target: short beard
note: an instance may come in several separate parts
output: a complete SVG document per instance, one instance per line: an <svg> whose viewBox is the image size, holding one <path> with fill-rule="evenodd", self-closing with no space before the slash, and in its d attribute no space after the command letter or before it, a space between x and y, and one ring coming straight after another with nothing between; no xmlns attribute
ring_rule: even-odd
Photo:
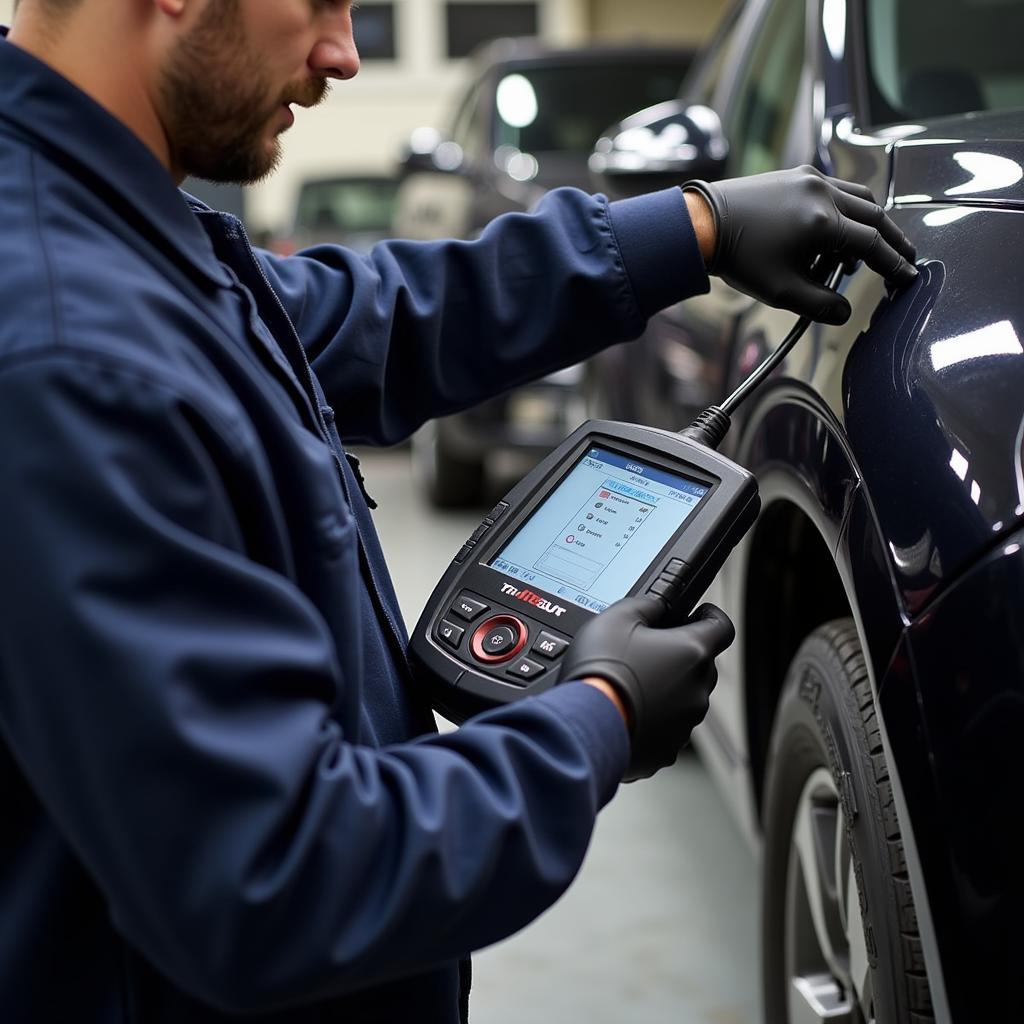
<svg viewBox="0 0 1024 1024"><path fill-rule="evenodd" d="M239 38L241 20L238 14L239 0L211 0L193 29L176 45L161 73L160 89L172 168L215 183L254 184L269 176L280 163L281 147L278 138L269 146L265 145L269 122L286 102L297 102L309 107L321 101L327 92L327 80L312 81L291 90L291 95L269 99L272 89L257 56L246 51L244 38Z"/></svg>

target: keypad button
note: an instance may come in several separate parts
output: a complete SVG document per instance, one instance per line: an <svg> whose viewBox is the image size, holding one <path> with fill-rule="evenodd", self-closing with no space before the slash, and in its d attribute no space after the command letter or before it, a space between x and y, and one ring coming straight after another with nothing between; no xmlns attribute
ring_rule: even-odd
<svg viewBox="0 0 1024 1024"><path fill-rule="evenodd" d="M438 639L443 643L454 649L458 649L465 630L461 627L447 620L442 620L438 626L436 631Z"/></svg>
<svg viewBox="0 0 1024 1024"><path fill-rule="evenodd" d="M489 610L489 606L464 594L454 602L451 608L451 613L466 621L471 622L479 617Z"/></svg>
<svg viewBox="0 0 1024 1024"><path fill-rule="evenodd" d="M685 562L677 557L669 561L665 568L666 572L676 575L682 575L685 566Z"/></svg>
<svg viewBox="0 0 1024 1024"><path fill-rule="evenodd" d="M468 543L462 546L462 547L456 555L454 559L455 563L462 563L475 545Z"/></svg>
<svg viewBox="0 0 1024 1024"><path fill-rule="evenodd" d="M653 594L660 596L665 596L675 589L672 582L663 578L659 578L652 585L647 592Z"/></svg>
<svg viewBox="0 0 1024 1024"><path fill-rule="evenodd" d="M515 644L518 638L512 627L505 625L494 626L487 631L481 641L481 648L490 655L497 655L505 653Z"/></svg>
<svg viewBox="0 0 1024 1024"><path fill-rule="evenodd" d="M493 523L498 521L510 507L508 503L504 502L499 502L491 511L486 518Z"/></svg>
<svg viewBox="0 0 1024 1024"><path fill-rule="evenodd" d="M554 636L547 632L542 631L532 646L532 652L545 658L553 660L561 655L569 645L568 641Z"/></svg>
<svg viewBox="0 0 1024 1024"><path fill-rule="evenodd" d="M478 542L491 526L486 522L480 524L473 533L469 539L469 542L474 544Z"/></svg>
<svg viewBox="0 0 1024 1024"><path fill-rule="evenodd" d="M527 642L528 634L526 627L520 620L510 615L497 615L481 623L473 633L470 648L473 655L477 660L484 662L503 662L508 661L520 653Z"/></svg>
<svg viewBox="0 0 1024 1024"><path fill-rule="evenodd" d="M525 657L520 657L509 666L506 670L506 674L516 679L524 680L531 680L545 671L545 666Z"/></svg>

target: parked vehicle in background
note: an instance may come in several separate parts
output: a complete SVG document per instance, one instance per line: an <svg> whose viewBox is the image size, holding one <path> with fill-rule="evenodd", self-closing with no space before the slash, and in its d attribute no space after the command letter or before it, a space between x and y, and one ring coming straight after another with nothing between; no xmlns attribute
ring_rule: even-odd
<svg viewBox="0 0 1024 1024"><path fill-rule="evenodd" d="M393 237L393 222L397 184L395 177L369 174L359 175L348 174L306 180L300 186L290 232L272 243L273 250L285 256L319 244L340 244L365 254L379 241Z"/></svg>
<svg viewBox="0 0 1024 1024"><path fill-rule="evenodd" d="M879 277L861 267L840 281L854 314L843 327L815 326L737 417L722 450L759 475L763 506L758 524L737 549L710 594L737 623L737 641L720 661L720 682L696 742L748 836L762 848L764 1001L767 1024L1021 1021L1024 1011L1018 964L1024 951L1024 836L1020 812L1024 765L1024 286L1019 251L1024 229L1024 76L1018 41L1024 34L1024 4L980 0L748 0L738 6L683 88L682 101L639 114L602 139L591 162L603 190L622 195L693 177L728 177L806 163L869 187L918 250L920 280L903 294L888 294ZM779 344L795 319L713 281L711 292L672 310L653 327L665 345L721 351L724 364L712 397L721 399ZM650 384L634 386L640 403Z"/></svg>
<svg viewBox="0 0 1024 1024"><path fill-rule="evenodd" d="M572 50L547 48L534 40L499 40L472 57L467 81L445 130L421 129L413 134L403 167L395 218L397 236L423 239L476 237L493 217L503 213L530 210L546 191L557 186L588 187L587 161L596 139L607 125L637 108L675 97L694 54L686 49L640 45ZM585 417L584 370L577 366L461 414L429 423L413 439L414 460L428 497L438 506L453 507L482 500L489 463L512 453L535 459L546 453Z"/></svg>

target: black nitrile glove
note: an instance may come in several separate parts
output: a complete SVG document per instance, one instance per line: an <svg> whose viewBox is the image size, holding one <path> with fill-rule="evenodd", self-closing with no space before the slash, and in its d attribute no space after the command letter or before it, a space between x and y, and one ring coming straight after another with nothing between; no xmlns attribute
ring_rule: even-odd
<svg viewBox="0 0 1024 1024"><path fill-rule="evenodd" d="M897 287L904 287L916 279L915 250L864 186L827 177L811 166L715 182L691 181L681 187L701 193L712 209L717 229L715 254L707 270L735 288L774 307L787 309L816 321L838 325L846 322L852 313L848 301L812 279L809 269L818 255L849 266L860 260Z"/></svg>
<svg viewBox="0 0 1024 1024"><path fill-rule="evenodd" d="M667 609L661 598L645 595L623 599L584 625L564 655L559 680L577 680L589 676L603 678L613 685L626 704L632 719L631 758L624 780L644 779L674 762L678 751L707 713L710 694L718 679L714 659L732 643L735 633L732 623L721 609L709 604L700 606L685 625L658 629L655 624L662 619Z"/></svg>

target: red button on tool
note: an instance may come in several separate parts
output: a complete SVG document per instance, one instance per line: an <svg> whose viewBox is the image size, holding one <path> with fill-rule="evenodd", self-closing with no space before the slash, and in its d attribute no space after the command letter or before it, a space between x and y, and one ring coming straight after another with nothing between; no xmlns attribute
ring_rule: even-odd
<svg viewBox="0 0 1024 1024"><path fill-rule="evenodd" d="M470 647L475 659L487 663L500 663L510 660L518 654L526 644L528 636L527 629L521 621L511 615L498 615L485 620L473 634Z"/></svg>

